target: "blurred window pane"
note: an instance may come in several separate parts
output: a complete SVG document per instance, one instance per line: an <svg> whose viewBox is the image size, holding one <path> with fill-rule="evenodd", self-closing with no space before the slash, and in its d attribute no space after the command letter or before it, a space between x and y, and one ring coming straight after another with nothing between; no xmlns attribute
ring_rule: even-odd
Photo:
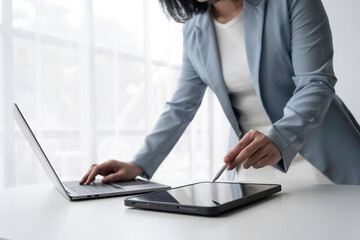
<svg viewBox="0 0 360 240"><path fill-rule="evenodd" d="M46 112L46 121L44 121L43 126L46 129L77 128L81 127L81 114L79 114L81 109L81 97L85 95L86 84L83 80L80 74L80 66L78 56L79 52L70 49L44 44L42 48L42 65L41 74L42 80L41 84L42 88L41 99L43 106L43 112Z"/></svg>
<svg viewBox="0 0 360 240"><path fill-rule="evenodd" d="M18 39L14 39L14 76L16 92L15 98L19 103L23 103L22 108L27 109L34 109L34 111L28 114L33 115L37 114L33 106L41 105L42 112L47 113L35 124L42 124L42 129L51 129L72 128L80 126L79 113L79 93L81 89L81 79L79 75L78 53L71 49L63 48L45 44L39 45L32 41Z"/></svg>
<svg viewBox="0 0 360 240"><path fill-rule="evenodd" d="M15 97L16 101L20 105L19 107L26 109L34 109L34 111L30 113L30 117L33 117L37 114L34 108L36 105L36 99L37 95L36 84L36 47L35 42L21 39L15 39L13 44L14 48L13 52L14 72L13 78L14 78Z"/></svg>
<svg viewBox="0 0 360 240"><path fill-rule="evenodd" d="M64 0L60 1L54 0L17 0L13 2L13 24L14 28L22 29L32 31L39 31L40 33L67 39L74 39L74 37L78 36L84 16L84 6L83 1Z"/></svg>
<svg viewBox="0 0 360 240"><path fill-rule="evenodd" d="M4 89L3 84L4 78L3 80L4 75L3 68L3 63L4 59L3 54L2 36L0 34L0 131L2 131L4 122L4 115L1 110L4 109ZM1 159L0 162L1 164ZM1 144L0 146L1 148ZM0 152L1 154L1 150ZM1 180L1 176L0 178Z"/></svg>
<svg viewBox="0 0 360 240"><path fill-rule="evenodd" d="M96 84L97 112L97 124L99 128L104 128L115 127L115 107L117 103L115 101L116 88L115 87L116 84L114 80L114 71L113 58L111 55L97 54L95 56L95 64L96 68L95 75Z"/></svg>
<svg viewBox="0 0 360 240"><path fill-rule="evenodd" d="M161 61L168 64L175 64L180 65L182 57L182 51L180 51L182 46L182 30L183 24L176 23L173 21L164 17L164 14L159 6L158 1L150 1L149 5L150 15L149 25L150 37L151 58L154 60Z"/></svg>
<svg viewBox="0 0 360 240"><path fill-rule="evenodd" d="M144 68L144 64L135 61L131 61L126 59L119 59L117 68L118 74L118 78L114 81L118 81L117 90L118 94L116 99L118 106L117 112L120 114L116 118L116 127L121 129L124 128L138 128L143 129L146 124L146 114L147 102L145 90Z"/></svg>
<svg viewBox="0 0 360 240"><path fill-rule="evenodd" d="M0 179L4 179L5 177L4 173L5 173L5 169L2 166L6 165L4 163L4 154L0 154L0 164L1 168L0 169ZM4 148L4 142L3 144L4 138L2 137L0 137L0 153L3 153L4 151L3 146ZM4 187L5 187L5 185L4 181L0 181L0 189ZM0 130L1 136L2 134L1 130ZM2 169L4 169L4 170L1 170Z"/></svg>
<svg viewBox="0 0 360 240"><path fill-rule="evenodd" d="M126 5L123 1L111 0L93 0L93 12L95 39L95 45L111 48L125 53L129 53L137 55L143 55L144 36L144 20L143 1L138 0L134 1L126 1Z"/></svg>
<svg viewBox="0 0 360 240"><path fill-rule="evenodd" d="M48 181L48 179L45 172L42 168L38 160L34 154L27 141L20 132L17 132L19 137L15 141L15 162L14 160L15 165L16 173L15 177L16 185L21 185L34 184L40 182L44 182Z"/></svg>
<svg viewBox="0 0 360 240"><path fill-rule="evenodd" d="M13 27L22 29L34 31L36 27L36 8L35 1L27 0L17 0L12 2L13 4Z"/></svg>
<svg viewBox="0 0 360 240"><path fill-rule="evenodd" d="M115 159L123 161L129 161L132 159L133 155L141 146L144 135L129 135L117 136L113 135L111 136L104 136L98 137L97 142L97 149L99 161L104 161L115 158Z"/></svg>
<svg viewBox="0 0 360 240"><path fill-rule="evenodd" d="M2 1L0 1L0 25L2 22L2 9L3 11L2 6ZM1 174L1 173L0 172L0 174Z"/></svg>
<svg viewBox="0 0 360 240"><path fill-rule="evenodd" d="M163 111L165 106L165 102L171 99L172 95L176 88L178 75L179 75L179 69L175 69L168 67L152 64L151 73L149 94L151 95L152 102L153 104L148 105L149 111L153 113L150 120L151 124L150 125L154 124L158 117Z"/></svg>

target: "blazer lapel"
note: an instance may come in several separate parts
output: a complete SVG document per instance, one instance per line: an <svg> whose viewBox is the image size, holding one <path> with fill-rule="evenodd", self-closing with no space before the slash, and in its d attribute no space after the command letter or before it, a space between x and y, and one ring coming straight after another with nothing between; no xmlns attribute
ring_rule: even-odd
<svg viewBox="0 0 360 240"><path fill-rule="evenodd" d="M248 63L254 87L258 96L261 97L259 82L260 61L262 48L262 43L263 31L265 16L266 0L244 0L244 21L245 43Z"/></svg>
<svg viewBox="0 0 360 240"><path fill-rule="evenodd" d="M222 72L221 65L213 22L211 14L211 7L208 12L201 15L197 19L195 30L198 48L201 61L207 76L209 86L215 93L230 123L238 136L241 134L238 122L233 110L227 91ZM244 0L244 25L246 50L249 67L256 93L261 96L259 85L259 80L260 62L262 47L262 40L265 14L266 0Z"/></svg>
<svg viewBox="0 0 360 240"><path fill-rule="evenodd" d="M224 112L228 119L235 132L239 135L241 134L239 126L238 121L235 115L228 95L226 86L223 77L217 43L215 30L210 7L209 12L202 14L202 16L197 19L196 28L195 30L198 48L200 57L202 62L201 63L204 67L205 73L207 77L209 87L211 88L217 97L222 107Z"/></svg>

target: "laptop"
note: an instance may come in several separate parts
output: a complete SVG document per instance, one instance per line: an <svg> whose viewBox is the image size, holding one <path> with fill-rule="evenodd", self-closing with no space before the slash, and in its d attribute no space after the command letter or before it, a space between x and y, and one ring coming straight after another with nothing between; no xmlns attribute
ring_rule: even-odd
<svg viewBox="0 0 360 240"><path fill-rule="evenodd" d="M116 182L108 184L103 184L100 180L96 180L89 185L80 185L78 181L69 181L61 182L58 176L46 155L43 149L40 145L33 132L25 119L18 106L14 103L13 110L13 114L21 130L25 136L34 152L48 176L57 190L66 198L71 201L80 200L99 198L118 196L128 195L161 190L165 190L170 188L170 186L140 179L130 180L132 181Z"/></svg>

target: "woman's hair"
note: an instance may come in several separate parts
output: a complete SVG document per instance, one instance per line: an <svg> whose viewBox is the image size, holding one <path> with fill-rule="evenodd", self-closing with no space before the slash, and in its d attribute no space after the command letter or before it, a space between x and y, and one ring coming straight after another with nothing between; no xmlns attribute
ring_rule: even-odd
<svg viewBox="0 0 360 240"><path fill-rule="evenodd" d="M167 16L171 18L175 21L181 23L183 23L190 19L195 15L206 11L209 5L208 2L199 2L196 0L159 0L160 4Z"/></svg>

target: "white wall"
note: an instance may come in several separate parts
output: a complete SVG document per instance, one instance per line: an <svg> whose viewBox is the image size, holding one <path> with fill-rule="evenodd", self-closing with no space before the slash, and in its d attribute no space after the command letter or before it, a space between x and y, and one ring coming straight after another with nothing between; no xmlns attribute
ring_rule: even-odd
<svg viewBox="0 0 360 240"><path fill-rule="evenodd" d="M338 79L336 87L337 94L342 98L345 103L352 112L359 123L360 121L360 16L359 12L360 8L360 1L356 0L323 0L323 3L328 15L333 35L334 45L334 65L335 73Z"/></svg>

